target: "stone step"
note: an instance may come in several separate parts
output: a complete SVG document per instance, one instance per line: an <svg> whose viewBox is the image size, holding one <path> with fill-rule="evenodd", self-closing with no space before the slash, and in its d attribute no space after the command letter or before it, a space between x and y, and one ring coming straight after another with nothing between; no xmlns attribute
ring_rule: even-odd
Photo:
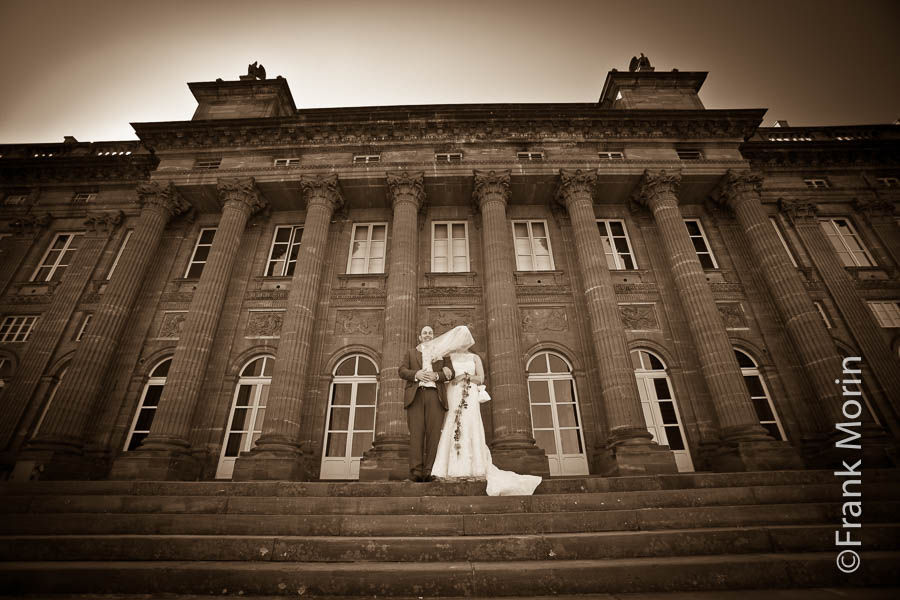
<svg viewBox="0 0 900 600"><path fill-rule="evenodd" d="M227 514L29 513L4 515L0 520L0 535L99 534L347 536L417 536L501 535L697 528L806 524L841 524L841 503L776 504L710 506L527 513L465 514L329 515ZM874 500L865 503L864 523L894 522L900 502Z"/></svg>
<svg viewBox="0 0 900 600"><path fill-rule="evenodd" d="M410 497L433 496L484 496L486 484L477 482L459 483L367 482L243 482L217 481L187 482L128 481L40 481L36 482L0 482L0 495L9 496L34 495L239 496L310 496L325 497L358 496L366 497L381 496ZM596 476L548 478L536 489L536 495L547 494L641 491L672 489L712 488L781 485L840 484L841 479L835 477L833 471L819 470L799 470L795 471L768 471L733 473L681 473L677 474L627 477L602 477ZM866 482L900 482L900 469L873 469L864 471L862 479Z"/></svg>
<svg viewBox="0 0 900 600"><path fill-rule="evenodd" d="M883 585L897 582L896 567L900 552L866 552L858 570L849 576L836 569L834 553L753 554L635 559L501 562L371 563L237 562L226 561L186 562L0 562L0 588L7 593L187 594L325 596L491 596L709 590Z"/></svg>
<svg viewBox="0 0 900 600"><path fill-rule="evenodd" d="M132 535L82 536L0 536L0 561L183 561L202 560L227 561L376 562L513 561L542 560L576 560L782 552L827 552L834 549L834 525L788 526L556 534L432 537L343 537ZM860 529L855 535L867 552L900 550L900 524L893 523Z"/></svg>
<svg viewBox="0 0 900 600"><path fill-rule="evenodd" d="M664 507L712 506L837 501L841 499L841 488L833 484L812 484L799 486L766 486L572 494L506 497L466 496L386 497L250 497L94 495L53 496L43 495L5 496L0 513L57 513L61 512L96 513L287 514L451 514L554 512ZM870 483L862 488L863 497L869 500L888 500L900 498L900 483Z"/></svg>

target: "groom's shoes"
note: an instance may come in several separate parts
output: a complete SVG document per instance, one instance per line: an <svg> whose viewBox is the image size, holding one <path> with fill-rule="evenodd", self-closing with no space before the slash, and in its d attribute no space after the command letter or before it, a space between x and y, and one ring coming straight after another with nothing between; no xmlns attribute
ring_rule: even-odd
<svg viewBox="0 0 900 600"><path fill-rule="evenodd" d="M431 475L427 475L422 477L421 481L426 482L434 482L438 479L435 476Z"/></svg>

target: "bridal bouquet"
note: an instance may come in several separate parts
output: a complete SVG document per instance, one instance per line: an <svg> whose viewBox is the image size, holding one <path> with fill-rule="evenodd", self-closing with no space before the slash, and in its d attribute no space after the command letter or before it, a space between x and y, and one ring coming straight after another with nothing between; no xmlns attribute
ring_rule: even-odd
<svg viewBox="0 0 900 600"><path fill-rule="evenodd" d="M463 377L463 384L461 399L459 404L455 412L455 416L454 421L455 425L454 438L454 448L458 456L461 449L460 437L461 439L461 420L463 411L468 407L467 399L469 395L470 379L470 375L466 372Z"/></svg>

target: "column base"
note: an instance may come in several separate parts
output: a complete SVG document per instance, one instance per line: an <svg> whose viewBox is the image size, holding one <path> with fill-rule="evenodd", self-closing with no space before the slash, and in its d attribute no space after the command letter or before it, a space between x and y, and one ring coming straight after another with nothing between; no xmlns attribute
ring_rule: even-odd
<svg viewBox="0 0 900 600"><path fill-rule="evenodd" d="M104 478L107 466L105 462L83 455L51 450L40 450L30 451L26 450L19 455L10 476L11 481L62 480L94 480Z"/></svg>
<svg viewBox="0 0 900 600"><path fill-rule="evenodd" d="M771 440L741 441L722 442L716 449L711 449L706 458L713 471L718 472L734 472L780 470L797 470L806 468L804 463L796 449L787 442Z"/></svg>
<svg viewBox="0 0 900 600"><path fill-rule="evenodd" d="M202 470L202 465L196 458L189 454L175 451L157 450L137 450L121 456L114 461L108 477L111 480L140 480L163 481L193 481L198 480Z"/></svg>
<svg viewBox="0 0 900 600"><path fill-rule="evenodd" d="M365 453L360 464L359 481L401 481L406 479L410 476L409 469L409 443L389 442L387 443L378 443Z"/></svg>
<svg viewBox="0 0 900 600"><path fill-rule="evenodd" d="M496 443L490 448L492 463L501 470L511 471L520 474L537 475L546 478L550 476L549 464L547 456L543 449L535 445L532 440L531 444L503 442Z"/></svg>
<svg viewBox="0 0 900 600"><path fill-rule="evenodd" d="M673 452L666 446L661 446L654 443L645 443L641 444L617 445L608 447L605 453L596 454L594 465L597 474L609 477L614 476L635 476L678 473L678 469Z"/></svg>
<svg viewBox="0 0 900 600"><path fill-rule="evenodd" d="M309 481L313 479L310 475L308 465L303 453L299 450L292 452L250 452L241 454L236 460L232 477L232 481L269 481L273 480L294 481Z"/></svg>

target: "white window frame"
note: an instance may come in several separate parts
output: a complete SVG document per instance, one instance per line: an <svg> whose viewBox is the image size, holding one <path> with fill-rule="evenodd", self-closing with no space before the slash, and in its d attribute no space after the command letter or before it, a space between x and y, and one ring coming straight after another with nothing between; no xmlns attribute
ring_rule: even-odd
<svg viewBox="0 0 900 600"><path fill-rule="evenodd" d="M353 441L357 434L371 434L373 442L377 423L377 409L380 391L379 370L377 363L363 354L350 354L339 361L334 369L329 387L329 392L325 426L322 448L322 458L320 468L320 479L358 479L361 456L353 456ZM375 413L372 429L356 429L357 408L372 408ZM344 455L328 456L329 441L331 434L346 434ZM350 403L345 405L333 405L335 385L350 385ZM332 429L332 418L335 407L348 410L347 429ZM359 385L374 385L374 395L373 404L361 404L357 402ZM336 375L336 372L347 360L355 360L353 375ZM369 362L375 368L375 375L359 375L359 363L363 360Z"/></svg>
<svg viewBox="0 0 900 600"><path fill-rule="evenodd" d="M615 266L614 270L636 270L638 267L627 229L627 225L623 219L596 219L602 238L606 238L609 248L604 248L608 266L609 260L611 256ZM614 242L615 238L623 236L613 236L611 229L610 223L621 223L628 250L628 255L633 265L631 268L626 266L622 258L622 254L616 247Z"/></svg>
<svg viewBox="0 0 900 600"><path fill-rule="evenodd" d="M625 158L624 153L620 151L604 151L598 153L599 160L603 161L624 160Z"/></svg>
<svg viewBox="0 0 900 600"><path fill-rule="evenodd" d="M517 152L517 160L528 161L543 161L545 157L543 152L536 152L527 151L523 152Z"/></svg>
<svg viewBox="0 0 900 600"><path fill-rule="evenodd" d="M188 278L188 274L190 273L191 269L194 264L202 264L203 266L200 273L197 277L202 276L202 272L205 268L205 264L207 263L209 255L207 255L207 258L201 261L195 260L197 249L201 246L200 242L203 236L204 232L209 231L217 232L217 228L213 227L209 227L205 228L201 228L199 232L189 261L184 274L184 278ZM210 252L215 239L215 232L212 239L208 244L203 244L203 246L210 246Z"/></svg>
<svg viewBox="0 0 900 600"><path fill-rule="evenodd" d="M275 158L273 164L274 167L284 167L299 166L300 158Z"/></svg>
<svg viewBox="0 0 900 600"><path fill-rule="evenodd" d="M812 189L826 189L831 188L831 184L827 179L819 178L807 178L803 180L807 188Z"/></svg>
<svg viewBox="0 0 900 600"><path fill-rule="evenodd" d="M555 264L550 237L550 231L546 220L535 219L533 220L515 220L511 221L513 240L514 244L513 248L516 261L516 271L522 271L532 272L541 271L551 271L555 270ZM535 247L535 237L533 234L533 223L542 223L546 236L550 265L548 269L538 269L534 268L536 260ZM515 243L516 239L526 239L524 238L517 238L515 228L516 224L525 224L527 227L529 246L531 251L532 269L524 269L520 268L519 259L519 255L515 247Z"/></svg>
<svg viewBox="0 0 900 600"><path fill-rule="evenodd" d="M719 269L718 263L713 252L704 228L700 219L698 218L687 218L689 219L684 219L685 225L689 222L696 223L699 229L701 237L704 243L706 250L705 254L708 254L713 264L712 269ZM699 237L691 234L689 230L687 233L691 239ZM695 250L699 261L701 252L696 252L696 247ZM703 266L701 261L701 266L706 270L708 267Z"/></svg>
<svg viewBox="0 0 900 600"><path fill-rule="evenodd" d="M113 263L106 277L106 281L110 280L115 270L127 244L134 231L132 228L126 231L123 241L120 246Z"/></svg>
<svg viewBox="0 0 900 600"><path fill-rule="evenodd" d="M4 318L0 325L0 343L26 343L35 325L39 319L39 315L11 315Z"/></svg>
<svg viewBox="0 0 900 600"><path fill-rule="evenodd" d="M463 152L449 152L447 153L435 153L434 158L435 162L447 162L445 163L461 162L463 157Z"/></svg>
<svg viewBox="0 0 900 600"><path fill-rule="evenodd" d="M884 187L893 188L900 187L900 178L894 177L880 177L875 179L880 185Z"/></svg>
<svg viewBox="0 0 900 600"><path fill-rule="evenodd" d="M267 354L252 358L246 362L242 368L232 396L231 408L226 427L215 478L220 479L231 479L233 475L234 465L241 452L246 452L252 449L262 432L267 404L268 393L271 389L272 374L264 374L274 370L275 356ZM244 429L232 430L234 416L240 392L243 386L250 387L248 404L239 407L248 411L248 416L243 425ZM231 436L237 434L242 434L237 456L226 456ZM260 376L243 375L245 369L258 360L264 360ZM274 363L269 367L268 362Z"/></svg>
<svg viewBox="0 0 900 600"><path fill-rule="evenodd" d="M734 352L739 352L745 356L753 363L754 367L741 367L739 366L743 377L751 376L755 376L759 381L769 408L773 416L773 420L759 421L761 426L774 423L781 436L781 441L787 441L786 435L765 380L756 360L747 352L739 348L734 348ZM759 396L752 396L747 388L751 401Z"/></svg>
<svg viewBox="0 0 900 600"><path fill-rule="evenodd" d="M790 259L791 263L795 268L799 267L793 253L788 245L779 225L777 217L770 216L769 219L776 233L776 234Z"/></svg>
<svg viewBox="0 0 900 600"><path fill-rule="evenodd" d="M822 318L826 328L830 329L834 327L833 326L824 307L821 302L817 301L813 301L814 306L816 307Z"/></svg>
<svg viewBox="0 0 900 600"><path fill-rule="evenodd" d="M846 217L835 217L831 218L818 219L827 239L834 250L845 267L870 267L877 265L867 248L858 232L850 219ZM850 232L850 236L853 237L861 249L869 264L860 264L854 251L847 244L836 222L839 220L845 222ZM838 250L831 239L839 239L844 249L843 253ZM847 256L851 259L853 264L848 264L844 257Z"/></svg>
<svg viewBox="0 0 900 600"><path fill-rule="evenodd" d="M900 301L869 301L867 302L877 321L882 328L896 328L900 327Z"/></svg>
<svg viewBox="0 0 900 600"><path fill-rule="evenodd" d="M432 221L432 228L431 267L431 272L440 272L449 273L470 271L470 260L468 230L468 225L466 221ZM464 229L465 255L465 268L461 270L454 269L453 240L461 238L453 238L452 236L454 225L463 225ZM447 269L439 271L436 266L437 257L436 254L436 242L437 244L436 230L438 226L443 226L447 228L447 256L445 257L447 262Z"/></svg>
<svg viewBox="0 0 900 600"><path fill-rule="evenodd" d="M388 236L388 222L374 222L372 223L354 223L351 233L350 245L346 270L346 274L365 274L384 273L386 265L387 244ZM358 228L368 228L366 240L366 252L364 261L364 269L362 273L354 273L351 271L353 258L353 246L356 239L356 233ZM384 250L380 259L382 262L382 269L379 271L369 271L370 263L373 258L371 252L373 240L372 235L374 228L379 226L384 226Z"/></svg>
<svg viewBox="0 0 900 600"><path fill-rule="evenodd" d="M291 260L291 256L294 246L297 246L299 255L299 248L302 242L302 238L304 227L303 225L280 225L275 228L272 239L264 273L266 277L279 277L292 275L287 272L291 264L296 265L297 259ZM279 229L291 229L287 244L287 249L280 273L269 273L273 260L276 262L281 259L273 259L274 252ZM297 240L298 232L301 239ZM285 242L278 242L282 244Z"/></svg>
<svg viewBox="0 0 900 600"><path fill-rule="evenodd" d="M84 317L77 333L74 339L75 342L79 342L82 340L87 327L93 316L93 313L87 313Z"/></svg>
<svg viewBox="0 0 900 600"><path fill-rule="evenodd" d="M84 231L65 231L56 233L44 253L41 260L38 264L31 276L30 281L34 282L39 281L36 279L41 269L50 266L51 268L47 275L41 282L52 281L58 269L66 269L70 264L60 265L60 262L67 253L74 239L83 237ZM58 249L59 253L52 265L44 264L60 237L65 235L69 237L62 248Z"/></svg>
<svg viewBox="0 0 900 600"><path fill-rule="evenodd" d="M61 385L61 383L69 367L67 366L62 369L56 377L52 387L49 392L47 400L42 408L38 419L29 437L32 439L37 436L51 405L54 400Z"/></svg>
<svg viewBox="0 0 900 600"><path fill-rule="evenodd" d="M151 375L143 386L139 402L123 446L123 451L128 452L131 441L135 433L149 433L150 429L136 432L135 428L137 424L141 413L144 408L147 393L150 387L155 385L163 387L166 385L168 375L154 377L152 375L164 362L174 360L172 355L157 362L150 371ZM154 410L154 416L151 420L151 430L153 420L155 420L156 412L158 405L154 407L147 407L147 410ZM171 369L171 361L168 368ZM160 399L164 391L160 395ZM139 445L135 450L140 447Z"/></svg>
<svg viewBox="0 0 900 600"><path fill-rule="evenodd" d="M381 162L381 154L372 154L370 155L354 155L352 161L355 164L367 164L372 163Z"/></svg>
<svg viewBox="0 0 900 600"><path fill-rule="evenodd" d="M200 170L216 170L220 168L222 160L222 158L215 158L211 159L196 159L193 168Z"/></svg>
<svg viewBox="0 0 900 600"><path fill-rule="evenodd" d="M679 160L685 161L702 160L704 156L702 151L698 149L676 149L676 153L678 156Z"/></svg>
<svg viewBox="0 0 900 600"><path fill-rule="evenodd" d="M72 198L71 202L75 204L84 204L95 201L97 197L96 193L80 192L74 194Z"/></svg>

